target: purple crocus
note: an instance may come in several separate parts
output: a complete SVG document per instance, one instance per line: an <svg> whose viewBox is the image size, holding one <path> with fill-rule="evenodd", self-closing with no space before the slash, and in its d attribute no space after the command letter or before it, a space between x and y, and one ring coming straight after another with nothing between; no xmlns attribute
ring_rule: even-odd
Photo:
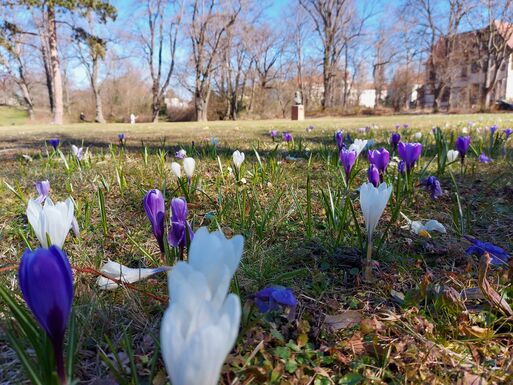
<svg viewBox="0 0 513 385"><path fill-rule="evenodd" d="M443 193L440 182L439 181L435 176L429 176L429 177L422 180L421 183L426 189L427 190L431 192L431 197L434 201L435 200L442 195L443 195Z"/></svg>
<svg viewBox="0 0 513 385"><path fill-rule="evenodd" d="M349 182L351 171L356 161L357 155L356 151L352 150L348 150L344 148L344 149L340 150L339 155L340 163L343 165L346 177L346 182Z"/></svg>
<svg viewBox="0 0 513 385"><path fill-rule="evenodd" d="M276 130L271 130L271 134L270 132L271 137L273 140L277 137L278 133L278 131Z"/></svg>
<svg viewBox="0 0 513 385"><path fill-rule="evenodd" d="M491 159L484 153L486 152L482 152L479 157L479 159L478 157L480 163L490 163L491 161Z"/></svg>
<svg viewBox="0 0 513 385"><path fill-rule="evenodd" d="M306 132L308 132L308 133L314 130L315 128L315 126L311 125L310 125L306 128Z"/></svg>
<svg viewBox="0 0 513 385"><path fill-rule="evenodd" d="M505 135L505 139L508 140L510 136L513 132L513 130L510 128L508 128L503 131Z"/></svg>
<svg viewBox="0 0 513 385"><path fill-rule="evenodd" d="M405 174L405 167L406 169L405 163L402 159L398 164L398 170L400 173L400 174L404 176Z"/></svg>
<svg viewBox="0 0 513 385"><path fill-rule="evenodd" d="M254 297L255 303L260 312L265 313L276 309L282 306L290 309L288 316L289 320L291 320L295 317L295 313L297 305L297 300L293 292L290 288L286 288L282 286L272 286L263 289L257 292Z"/></svg>
<svg viewBox="0 0 513 385"><path fill-rule="evenodd" d="M194 234L190 225L187 221L188 212L187 203L184 198L173 198L171 204L171 226L168 235L169 244L173 247L178 248L184 248L187 244L187 233L189 237L189 241L192 241Z"/></svg>
<svg viewBox="0 0 513 385"><path fill-rule="evenodd" d="M181 149L175 153L175 158L183 160L186 156L187 154L185 150L183 149ZM194 141L193 143L193 148L194 146Z"/></svg>
<svg viewBox="0 0 513 385"><path fill-rule="evenodd" d="M480 257L486 252L490 254L491 260L491 264L498 266L507 265L510 258L510 255L507 254L505 250L500 247L488 242L483 242L469 236L465 236L466 239L474 245L467 248L466 253L467 255L475 254Z"/></svg>
<svg viewBox="0 0 513 385"><path fill-rule="evenodd" d="M390 159L390 155L389 153L386 149L382 148L379 150L369 150L368 153L368 159L371 164L375 165L378 170L382 175L385 173L388 166Z"/></svg>
<svg viewBox="0 0 513 385"><path fill-rule="evenodd" d="M46 199L48 196L50 188L50 182L47 180L42 180L44 181L40 181L36 182L35 187L39 195L37 199L38 202L42 204Z"/></svg>
<svg viewBox="0 0 513 385"><path fill-rule="evenodd" d="M123 133L119 133L118 135L118 139L121 145L123 145L125 142L125 134Z"/></svg>
<svg viewBox="0 0 513 385"><path fill-rule="evenodd" d="M344 135L342 131L341 130L337 130L335 134L335 140L337 144L339 152L342 148L345 148L344 139Z"/></svg>
<svg viewBox="0 0 513 385"><path fill-rule="evenodd" d="M164 253L164 231L165 209L165 205L164 198L162 192L157 189L153 189L148 191L144 198L144 207L148 218L151 224L153 233L158 242L161 253Z"/></svg>
<svg viewBox="0 0 513 385"><path fill-rule="evenodd" d="M497 125L493 125L490 127L490 131L491 135L494 135L497 130L498 130L498 126Z"/></svg>
<svg viewBox="0 0 513 385"><path fill-rule="evenodd" d="M291 134L287 132L283 132L283 139L288 143L292 141L293 139L292 134Z"/></svg>
<svg viewBox="0 0 513 385"><path fill-rule="evenodd" d="M20 290L25 301L36 319L48 336L53 347L58 375L62 384L67 383L66 379L63 352L64 336L72 306L73 298L73 276L70 263L65 253L59 248L51 245L49 249L40 248L34 251L26 250L21 258L18 275Z"/></svg>
<svg viewBox="0 0 513 385"><path fill-rule="evenodd" d="M400 128L400 124L395 124L395 128L396 130Z"/></svg>
<svg viewBox="0 0 513 385"><path fill-rule="evenodd" d="M455 146L459 153L461 160L462 165L464 162L465 156L469 148L471 140L471 136L461 136L456 139L456 141Z"/></svg>
<svg viewBox="0 0 513 385"><path fill-rule="evenodd" d="M398 150L397 149L398 143L400 142L401 136L399 133L395 132L391 134L390 143L393 147L394 151Z"/></svg>
<svg viewBox="0 0 513 385"><path fill-rule="evenodd" d="M406 129L409 127L409 124L405 123L404 125L403 123L403 128Z"/></svg>
<svg viewBox="0 0 513 385"><path fill-rule="evenodd" d="M60 140L56 138L53 138L49 140L50 145L55 149L53 150L57 150L58 146L59 146Z"/></svg>
<svg viewBox="0 0 513 385"><path fill-rule="evenodd" d="M368 181L374 185L374 187L378 187L380 183L380 174L378 168L373 164L371 164L368 170Z"/></svg>
<svg viewBox="0 0 513 385"><path fill-rule="evenodd" d="M398 153L401 158L405 163L407 171L411 170L414 166L416 161L419 159L422 152L422 144L418 143L408 143L400 142L398 145Z"/></svg>

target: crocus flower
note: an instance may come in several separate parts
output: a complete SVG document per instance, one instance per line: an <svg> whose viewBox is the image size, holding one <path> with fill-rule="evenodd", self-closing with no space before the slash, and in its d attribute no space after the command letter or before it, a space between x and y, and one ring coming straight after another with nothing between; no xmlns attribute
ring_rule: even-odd
<svg viewBox="0 0 513 385"><path fill-rule="evenodd" d="M194 158L188 157L183 160L183 165L185 173L188 179L191 180L193 176L195 168L195 162Z"/></svg>
<svg viewBox="0 0 513 385"><path fill-rule="evenodd" d="M462 165L464 162L465 156L469 148L471 140L471 136L461 136L457 138L456 143L456 149L458 150Z"/></svg>
<svg viewBox="0 0 513 385"><path fill-rule="evenodd" d="M409 224L405 227L410 229L410 231L414 233L423 237L431 237L430 232L436 231L445 234L446 230L442 224L436 220L431 219L423 223L420 221L412 221L401 212L401 215L405 218L408 223Z"/></svg>
<svg viewBox="0 0 513 385"><path fill-rule="evenodd" d="M187 234L192 242L194 234L190 225L187 221L188 212L187 203L184 198L173 198L171 204L171 226L168 235L169 244L173 247L178 248L176 247L184 248L187 243Z"/></svg>
<svg viewBox="0 0 513 385"><path fill-rule="evenodd" d="M311 125L306 128L306 132L308 132L308 133L314 130L315 127L312 125Z"/></svg>
<svg viewBox="0 0 513 385"><path fill-rule="evenodd" d="M513 130L510 128L508 128L503 131L505 135L505 139L508 140L510 136L513 132Z"/></svg>
<svg viewBox="0 0 513 385"><path fill-rule="evenodd" d="M368 159L371 164L375 165L378 170L381 174L385 173L388 166L390 159L390 155L389 153L386 149L382 148L379 150L369 150L368 153Z"/></svg>
<svg viewBox="0 0 513 385"><path fill-rule="evenodd" d="M184 159L186 156L186 150L182 149L181 149L175 153L175 158L180 159Z"/></svg>
<svg viewBox="0 0 513 385"><path fill-rule="evenodd" d="M80 148L74 145L72 145L72 152L74 156L75 156L78 161L82 160L83 154L83 147L80 147Z"/></svg>
<svg viewBox="0 0 513 385"><path fill-rule="evenodd" d="M380 176L379 171L375 165L373 164L371 164L368 170L368 181L374 185L374 187L377 187L380 183Z"/></svg>
<svg viewBox="0 0 513 385"><path fill-rule="evenodd" d="M459 151L455 150L449 150L447 153L447 159L449 163L451 163L455 161L458 157L459 155Z"/></svg>
<svg viewBox="0 0 513 385"><path fill-rule="evenodd" d="M48 336L53 347L58 375L62 384L67 383L66 379L63 352L64 336L72 306L73 298L73 277L71 267L66 255L59 247L52 246L48 249L41 248L34 251L26 250L22 256L19 268L19 286L25 301L36 319Z"/></svg>
<svg viewBox="0 0 513 385"><path fill-rule="evenodd" d="M405 163L407 171L411 170L414 166L416 161L419 159L422 152L422 144L418 143L408 143L400 142L398 145L398 153L401 158Z"/></svg>
<svg viewBox="0 0 513 385"><path fill-rule="evenodd" d="M349 182L350 178L351 171L356 161L357 155L356 151L352 150L347 150L344 148L339 152L339 156L341 164L343 165L346 177L346 182Z"/></svg>
<svg viewBox="0 0 513 385"><path fill-rule="evenodd" d="M365 219L366 228L368 236L367 255L364 266L364 276L367 281L371 280L372 274L372 260L371 262L372 251L373 233L390 197L392 190L392 186L389 186L385 183L381 183L378 187L374 187L371 183L364 183L360 188L360 206Z"/></svg>
<svg viewBox="0 0 513 385"><path fill-rule="evenodd" d="M337 130L335 134L335 140L338 147L339 151L343 148L345 148L344 139L344 135L342 131L341 130Z"/></svg>
<svg viewBox="0 0 513 385"><path fill-rule="evenodd" d="M484 153L486 152L482 152L479 157L479 162L484 163L490 163L491 161L491 159Z"/></svg>
<svg viewBox="0 0 513 385"><path fill-rule="evenodd" d="M53 138L49 140L50 145L55 149L53 150L57 150L58 146L59 146L60 140L56 138Z"/></svg>
<svg viewBox="0 0 513 385"><path fill-rule="evenodd" d="M235 236L228 241L220 231L209 233L206 228L199 228L191 245L188 264L180 260L168 274L170 304L164 315L161 325L161 350L166 369L173 385L217 385L224 360L231 350L238 335L241 312L240 299L234 294L227 294L234 274L240 262L243 249L243 237Z"/></svg>
<svg viewBox="0 0 513 385"><path fill-rule="evenodd" d="M422 132L418 132L414 134L414 136L416 140L420 140L422 137Z"/></svg>
<svg viewBox="0 0 513 385"><path fill-rule="evenodd" d="M288 143L292 141L293 139L292 134L291 134L287 132L283 132L283 139Z"/></svg>
<svg viewBox="0 0 513 385"><path fill-rule="evenodd" d="M216 146L218 145L219 141L217 137L212 137L211 140L211 145L215 147Z"/></svg>
<svg viewBox="0 0 513 385"><path fill-rule="evenodd" d="M163 195L161 191L157 189L153 189L148 191L144 198L144 208L146 212L148 218L152 227L152 231L158 243L161 253L164 253L164 231L165 209L165 204Z"/></svg>
<svg viewBox="0 0 513 385"><path fill-rule="evenodd" d="M39 195L36 199L40 204L44 203L49 194L50 188L50 184L48 180L42 180L44 181L40 181L36 182L35 187Z"/></svg>
<svg viewBox="0 0 513 385"><path fill-rule="evenodd" d="M427 190L431 192L431 197L432 199L436 199L442 195L443 193L440 182L439 181L435 176L429 176L429 177L422 180L421 183L426 189Z"/></svg>
<svg viewBox="0 0 513 385"><path fill-rule="evenodd" d="M240 168L245 159L245 156L243 152L239 152L237 149L233 154L232 158L233 162L233 163L237 169L238 170L240 170Z"/></svg>
<svg viewBox="0 0 513 385"><path fill-rule="evenodd" d="M465 236L466 239L474 245L466 249L466 255L475 254L480 257L486 252L490 254L491 260L491 264L498 266L507 265L510 255L507 254L505 250L500 247L488 242L483 242L471 237Z"/></svg>
<svg viewBox="0 0 513 385"><path fill-rule="evenodd" d="M407 123L403 124L403 128L406 129L409 127L409 124L405 124Z"/></svg>
<svg viewBox="0 0 513 385"><path fill-rule="evenodd" d="M171 165L171 170L173 173L177 178L181 178L181 168L180 164L176 162L172 162Z"/></svg>
<svg viewBox="0 0 513 385"><path fill-rule="evenodd" d="M278 131L276 130L271 130L270 135L273 140L277 137L278 133Z"/></svg>
<svg viewBox="0 0 513 385"><path fill-rule="evenodd" d="M398 170L400 173L400 174L404 176L405 174L406 165L404 161L402 159L398 164Z"/></svg>
<svg viewBox="0 0 513 385"><path fill-rule="evenodd" d="M96 282L100 289L105 290L111 290L119 287L118 281L126 283L134 283L145 279L155 274L162 272L171 270L171 267L166 266L155 268L130 268L110 260L101 267L100 272L106 276L104 276L99 276ZM111 279L104 277L107 276L113 279Z"/></svg>
<svg viewBox="0 0 513 385"><path fill-rule="evenodd" d="M400 124L395 124L395 128L396 130L400 128Z"/></svg>
<svg viewBox="0 0 513 385"><path fill-rule="evenodd" d="M491 135L494 135L497 130L498 130L498 126L497 125L493 125L490 127L490 131Z"/></svg>
<svg viewBox="0 0 513 385"><path fill-rule="evenodd" d="M48 197L43 204L36 199L29 199L27 207L27 218L35 233L41 245L47 248L49 245L48 238L50 238L51 245L55 245L62 248L68 233L72 226L74 215L74 207L73 202L70 197L64 202L57 202L55 205L52 200Z"/></svg>
<svg viewBox="0 0 513 385"><path fill-rule="evenodd" d="M392 145L394 150L397 150L398 143L400 142L401 136L399 133L395 132L391 134L390 143Z"/></svg>
<svg viewBox="0 0 513 385"><path fill-rule="evenodd" d="M285 307L289 309L289 314L288 316L289 320L294 318L297 305L297 300L293 292L290 288L286 288L282 286L270 286L272 287L267 287L257 292L254 297L255 304L261 313L266 313L274 310L280 307Z"/></svg>
<svg viewBox="0 0 513 385"><path fill-rule="evenodd" d="M120 143L120 144L124 144L125 140L125 134L123 133L119 133L118 135L118 139Z"/></svg>
<svg viewBox="0 0 513 385"><path fill-rule="evenodd" d="M367 140L355 139L353 143L350 145L349 150L354 150L356 153L358 158L359 155L363 150L367 144L368 141Z"/></svg>

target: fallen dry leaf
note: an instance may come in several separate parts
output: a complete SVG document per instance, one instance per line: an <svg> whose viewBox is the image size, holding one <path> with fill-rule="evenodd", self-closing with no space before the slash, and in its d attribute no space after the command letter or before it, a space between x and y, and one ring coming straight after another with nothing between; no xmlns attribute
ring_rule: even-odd
<svg viewBox="0 0 513 385"><path fill-rule="evenodd" d="M325 323L326 327L334 331L349 328L359 324L362 318L361 312L354 310L347 310L343 312L335 315L330 315L326 316L324 323Z"/></svg>

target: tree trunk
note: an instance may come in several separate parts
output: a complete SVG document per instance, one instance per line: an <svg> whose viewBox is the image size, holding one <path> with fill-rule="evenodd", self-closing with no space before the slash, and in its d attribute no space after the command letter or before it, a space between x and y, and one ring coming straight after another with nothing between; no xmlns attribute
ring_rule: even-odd
<svg viewBox="0 0 513 385"><path fill-rule="evenodd" d="M30 121L34 119L34 109L32 99L28 88L27 85L22 82L20 85L21 90L23 95L23 98L27 106L27 110L29 117Z"/></svg>
<svg viewBox="0 0 513 385"><path fill-rule="evenodd" d="M49 58L46 49L43 45L41 48L42 60L44 65L46 84L48 95L50 111L53 115L55 108L53 85L53 82L51 69L49 65Z"/></svg>
<svg viewBox="0 0 513 385"><path fill-rule="evenodd" d="M98 57L93 57L92 64L91 82L91 86L93 91L95 102L95 122L100 123L106 123L103 115L101 95L100 90L97 85L98 69Z"/></svg>
<svg viewBox="0 0 513 385"><path fill-rule="evenodd" d="M63 124L63 96L62 79L61 75L57 41L57 28L55 16L55 10L53 5L48 5L47 11L48 13L48 34L50 54L50 60L52 72L54 98L55 107L53 117L53 124Z"/></svg>
<svg viewBox="0 0 513 385"><path fill-rule="evenodd" d="M195 98L196 119L198 122L207 121L208 119L207 114L208 102L204 100L200 97Z"/></svg>
<svg viewBox="0 0 513 385"><path fill-rule="evenodd" d="M158 123L159 121L159 116L161 107L160 100L158 97L156 99L155 96L152 102L152 123Z"/></svg>
<svg viewBox="0 0 513 385"><path fill-rule="evenodd" d="M237 120L237 100L238 100L236 92L232 92L231 95L230 100L229 119L232 120Z"/></svg>

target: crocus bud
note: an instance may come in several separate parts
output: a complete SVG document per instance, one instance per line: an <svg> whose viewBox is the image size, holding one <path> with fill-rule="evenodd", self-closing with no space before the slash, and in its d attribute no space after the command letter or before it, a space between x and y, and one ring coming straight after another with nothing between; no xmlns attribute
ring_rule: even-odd
<svg viewBox="0 0 513 385"><path fill-rule="evenodd" d="M165 205L164 198L162 192L156 189L148 191L144 198L144 207L148 218L151 224L153 233L158 242L161 253L164 253L164 231L165 209Z"/></svg>
<svg viewBox="0 0 513 385"><path fill-rule="evenodd" d="M456 150L449 150L447 153L447 160L449 163L453 162L458 158L459 154L460 153Z"/></svg>
<svg viewBox="0 0 513 385"><path fill-rule="evenodd" d="M346 147L345 146L344 141L344 135L342 131L341 130L337 130L337 131L335 134L335 140L337 144L339 152L342 148Z"/></svg>
<svg viewBox="0 0 513 385"><path fill-rule="evenodd" d="M232 158L234 164L238 171L240 168L242 164L245 159L245 156L243 152L239 152L237 149L233 154Z"/></svg>
<svg viewBox="0 0 513 385"><path fill-rule="evenodd" d="M471 136L461 136L456 139L456 148L458 151L461 159L461 163L463 164L465 159L466 154L469 148L471 140Z"/></svg>
<svg viewBox="0 0 513 385"><path fill-rule="evenodd" d="M190 241L192 241L194 234L190 225L187 221L188 212L187 203L184 198L173 198L171 204L171 226L168 234L168 238L169 244L173 247L185 247L187 243L187 232L188 232Z"/></svg>
<svg viewBox="0 0 513 385"><path fill-rule="evenodd" d="M400 142L398 145L398 151L399 155L404 162L408 171L414 167L415 163L419 158L422 152L422 144L418 143L408 143Z"/></svg>
<svg viewBox="0 0 513 385"><path fill-rule="evenodd" d="M43 180L45 181L40 181L36 182L35 187L37 191L39 194L38 198L36 198L37 201L42 204L46 199L48 196L50 188L50 184L48 180Z"/></svg>
<svg viewBox="0 0 513 385"><path fill-rule="evenodd" d="M484 153L486 152L482 152L479 157L479 162L482 163L490 163L491 161L491 159Z"/></svg>
<svg viewBox="0 0 513 385"><path fill-rule="evenodd" d="M357 156L357 152L353 150L349 150L343 149L339 152L339 158L342 165L343 165L346 177L346 182L349 182L351 171L353 166L354 166Z"/></svg>
<svg viewBox="0 0 513 385"><path fill-rule="evenodd" d="M184 170L186 175L188 179L192 179L194 173L195 167L195 161L193 158L189 157L184 159L183 164Z"/></svg>
<svg viewBox="0 0 513 385"><path fill-rule="evenodd" d="M59 202L55 203L48 197L43 205L36 199L30 199L27 205L27 218L35 233L40 243L44 247L49 247L48 238L50 238L51 244L62 248L68 233L72 226L74 215L74 207L73 202L70 197L64 202Z"/></svg>
<svg viewBox="0 0 513 385"><path fill-rule="evenodd" d="M278 131L276 130L271 130L271 134L270 132L271 137L273 140L277 137L278 133Z"/></svg>
<svg viewBox="0 0 513 385"><path fill-rule="evenodd" d="M80 161L82 159L83 155L83 149L82 147L78 148L77 146L73 145L72 146L72 150L73 154L76 158L76 159Z"/></svg>
<svg viewBox="0 0 513 385"><path fill-rule="evenodd" d="M22 256L19 268L19 284L23 297L34 316L49 337L54 351L58 375L62 384L66 384L63 351L64 336L72 306L73 298L73 276L69 261L65 253L58 247L52 246L48 249L41 248L34 251L26 250Z"/></svg>
<svg viewBox="0 0 513 385"><path fill-rule="evenodd" d="M357 158L359 155L363 150L366 147L368 140L355 139L353 143L350 145L349 150L353 150L356 152Z"/></svg>
<svg viewBox="0 0 513 385"><path fill-rule="evenodd" d="M368 179L370 183L371 183L376 187L379 185L380 181L380 176L379 172L377 168L374 164L371 164L368 170Z"/></svg>
<svg viewBox="0 0 513 385"><path fill-rule="evenodd" d="M399 133L392 133L391 137L390 142L394 149L395 150L397 150L398 143L400 142L401 136Z"/></svg>
<svg viewBox="0 0 513 385"><path fill-rule="evenodd" d="M60 140L56 138L53 138L49 140L50 145L55 149L53 150L57 150L58 146L59 146Z"/></svg>
<svg viewBox="0 0 513 385"><path fill-rule="evenodd" d="M292 134L288 133L289 132L284 132L283 135L283 139L288 143L292 141L293 139L293 138Z"/></svg>
<svg viewBox="0 0 513 385"><path fill-rule="evenodd" d="M181 176L181 168L180 164L176 162L172 162L171 165L171 169L174 175L178 178L182 177Z"/></svg>
<svg viewBox="0 0 513 385"><path fill-rule="evenodd" d="M379 150L369 150L368 153L368 159L371 164L375 165L378 170L381 174L385 173L388 166L390 159L390 155L389 153L386 149L382 148Z"/></svg>

